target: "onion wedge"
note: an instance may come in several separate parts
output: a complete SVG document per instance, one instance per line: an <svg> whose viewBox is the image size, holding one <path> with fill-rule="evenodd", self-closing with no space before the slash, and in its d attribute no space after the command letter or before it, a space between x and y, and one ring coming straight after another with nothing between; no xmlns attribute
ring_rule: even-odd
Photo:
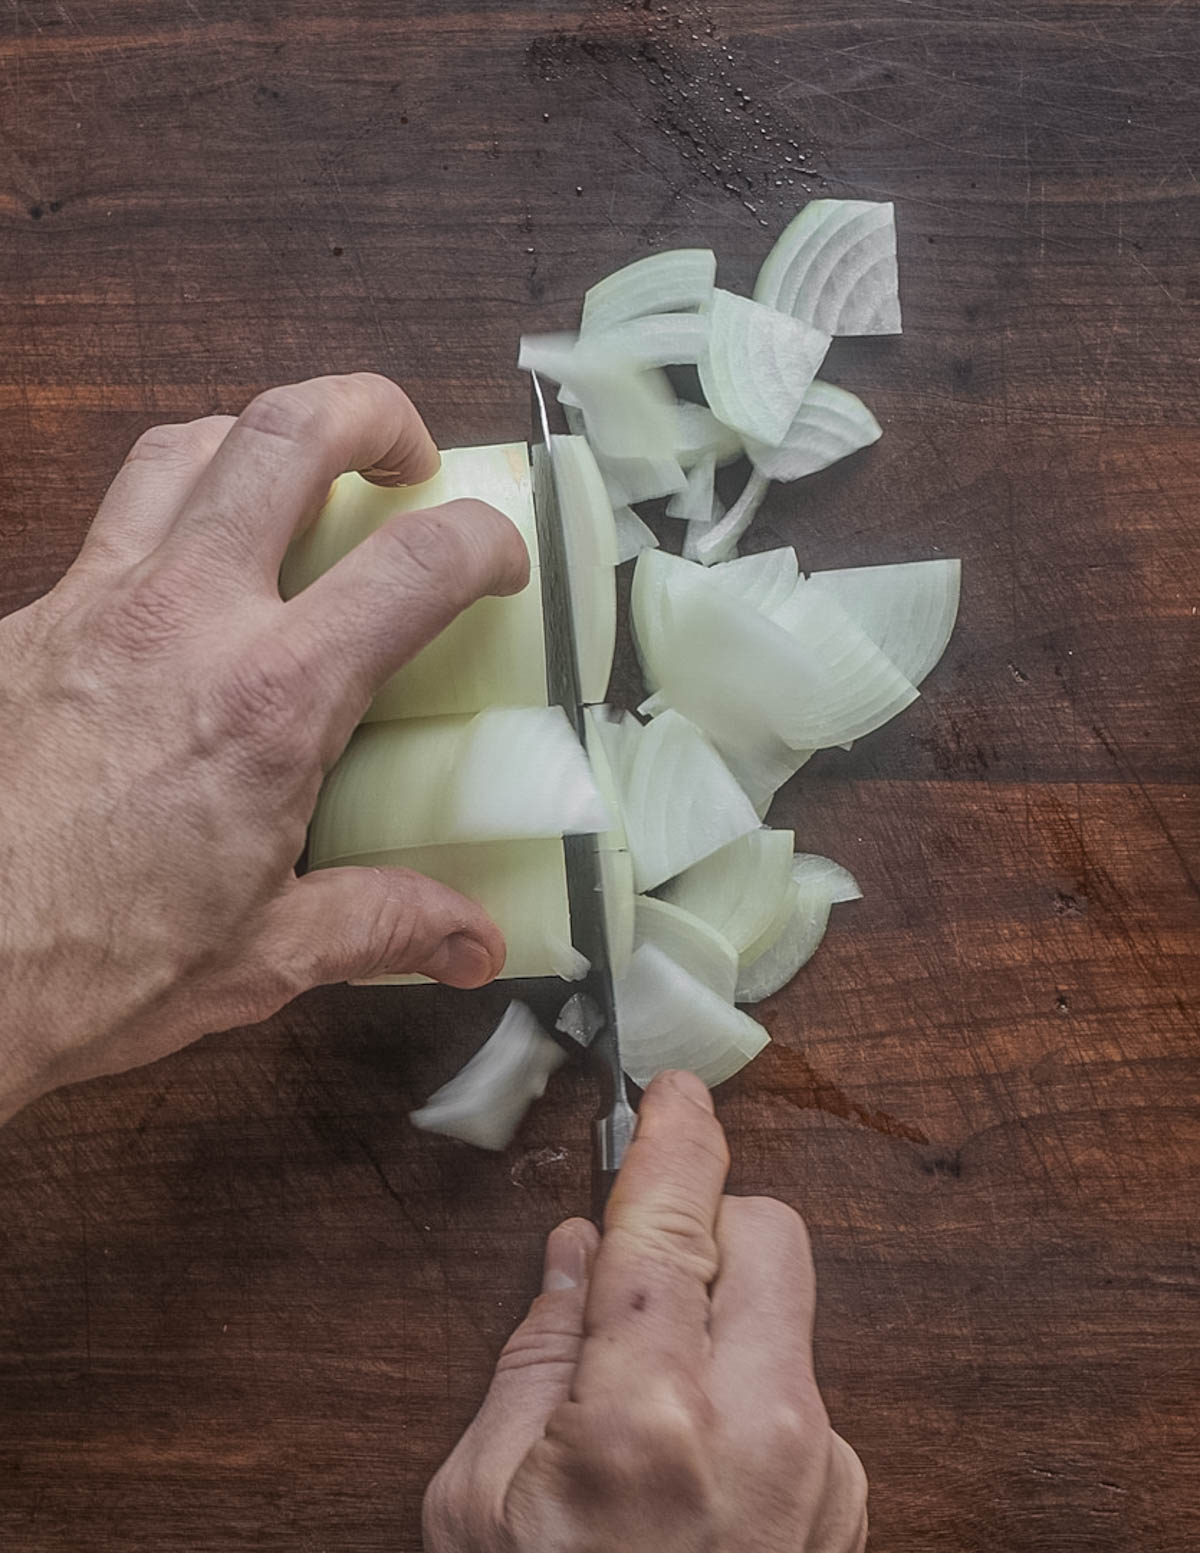
<svg viewBox="0 0 1200 1553"><path fill-rule="evenodd" d="M735 558L738 542L753 521L768 492L770 481L759 469L753 469L739 497L723 515L707 525L690 527L685 548L685 556L704 565L710 565Z"/></svg>
<svg viewBox="0 0 1200 1553"><path fill-rule="evenodd" d="M710 297L714 286L716 270L716 257L710 249L675 249L654 254L625 266L592 286L585 295L582 312L581 333L587 334L604 330L628 320L655 313L688 311L700 308Z"/></svg>
<svg viewBox="0 0 1200 1553"><path fill-rule="evenodd" d="M658 548L659 540L652 530L628 504L614 507L613 512L617 542L617 559L618 565L635 558L644 548Z"/></svg>
<svg viewBox="0 0 1200 1553"><path fill-rule="evenodd" d="M513 1001L488 1041L453 1078L435 1092L425 1106L409 1114L412 1124L422 1130L450 1136L482 1148L500 1151L512 1141L530 1104L544 1094L550 1076L566 1061L567 1054L542 1028L526 1004Z"/></svg>
<svg viewBox="0 0 1200 1553"><path fill-rule="evenodd" d="M706 922L728 942L739 955L766 935L783 909L792 881L794 835L790 830L757 829L737 839L667 883L662 890L663 900Z"/></svg>
<svg viewBox="0 0 1200 1553"><path fill-rule="evenodd" d="M873 415L856 396L836 386L818 380L813 382L782 442L777 447L748 437L745 442L746 451L756 469L771 480L790 481L819 472L855 452L876 442L882 434L882 429Z"/></svg>
<svg viewBox="0 0 1200 1553"><path fill-rule="evenodd" d="M698 460L689 471L685 490L673 496L666 506L666 515L690 523L711 523L716 465L716 456L711 454Z"/></svg>
<svg viewBox="0 0 1200 1553"><path fill-rule="evenodd" d="M677 435L673 451L680 465L686 469L707 456L713 456L718 465L723 465L739 457L743 451L742 438L734 429L725 425L705 406L681 400L676 404Z"/></svg>
<svg viewBox="0 0 1200 1553"><path fill-rule="evenodd" d="M621 1034L621 1054L626 1071L636 1084L645 1087L656 1074L667 1069L684 1069L696 1073L711 1087L729 1078L761 1051L770 1038L764 1028L685 971L649 941L636 948L625 976L616 983L616 1005Z"/></svg>
<svg viewBox="0 0 1200 1553"><path fill-rule="evenodd" d="M839 200L811 201L785 229L760 270L754 293L757 302L795 316L832 336L898 334L901 330L894 210L892 204Z"/></svg>
<svg viewBox="0 0 1200 1553"><path fill-rule="evenodd" d="M799 579L799 568L795 550L790 547L780 547L773 550L750 555L712 566L707 575L731 596L768 617L791 596Z"/></svg>
<svg viewBox="0 0 1200 1553"><path fill-rule="evenodd" d="M728 939L698 916L666 901L638 895L635 901L635 945L652 943L684 970L728 1003L733 1003L738 973L738 953Z"/></svg>
<svg viewBox="0 0 1200 1553"><path fill-rule="evenodd" d="M829 335L801 321L730 292L716 289L708 306L709 337L698 364L701 387L716 418L746 435L774 446L784 439L828 350Z"/></svg>
<svg viewBox="0 0 1200 1553"><path fill-rule="evenodd" d="M832 904L848 903L862 898L863 893L856 879L846 868L830 859L816 854L796 853L793 862L793 877L799 882L806 883L811 881L829 884Z"/></svg>
<svg viewBox="0 0 1200 1553"><path fill-rule="evenodd" d="M828 594L914 685L919 685L940 659L952 633L958 611L961 565L958 559L936 559L931 561L862 567L813 573L807 586Z"/></svg>
<svg viewBox="0 0 1200 1553"><path fill-rule="evenodd" d="M815 953L826 931L831 906L838 901L848 901L862 897L856 882L846 870L829 859L811 854L797 854L793 862L786 905L766 932L741 955L736 995L739 1002L756 1002L783 988Z"/></svg>

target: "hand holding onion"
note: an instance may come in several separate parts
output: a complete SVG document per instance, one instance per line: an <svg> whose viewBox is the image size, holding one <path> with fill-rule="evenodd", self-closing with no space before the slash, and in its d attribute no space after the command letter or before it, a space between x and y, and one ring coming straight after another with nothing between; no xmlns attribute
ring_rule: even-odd
<svg viewBox="0 0 1200 1553"><path fill-rule="evenodd" d="M300 596L284 604L276 580L290 539L314 517L338 473L359 468L381 485L424 481L437 470L437 448L407 397L387 379L361 374L269 390L240 415L156 428L141 437L107 494L78 559L51 593L0 623L0 842L5 897L0 913L0 1120L53 1086L150 1062L208 1032L262 1019L314 984L412 970L458 986L479 986L502 969L505 943L486 913L460 894L405 870L335 868L298 880L293 870L320 785L378 686L478 597L514 593L527 582L528 552L510 521L482 502L458 501L389 522Z"/></svg>
<svg viewBox="0 0 1200 1553"><path fill-rule="evenodd" d="M807 1236L800 1217L778 1201L722 1196L729 1156L705 1086L691 1075L672 1073L655 1080L642 1102L637 1134L608 1206L602 1240L589 1223L572 1219L555 1230L548 1242L542 1293L504 1351L483 1407L425 1497L425 1537L428 1553L621 1553L638 1547L680 1553L860 1553L866 1538L866 1483L858 1457L831 1429L812 1374L811 1335L815 1289Z"/></svg>

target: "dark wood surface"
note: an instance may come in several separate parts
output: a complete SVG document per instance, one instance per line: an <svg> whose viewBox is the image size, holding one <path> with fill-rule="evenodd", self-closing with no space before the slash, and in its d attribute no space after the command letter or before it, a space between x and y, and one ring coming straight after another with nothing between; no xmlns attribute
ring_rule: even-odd
<svg viewBox="0 0 1200 1553"><path fill-rule="evenodd" d="M821 1279L818 1366L834 1422L860 1449L873 1483L874 1547L882 1553L1186 1553L1200 1545L1200 962L1196 772L1200 581L1200 4L1195 0L855 0L593 5L305 0L33 0L4 6L0 59L0 607L13 609L45 589L68 562L126 445L151 422L237 408L262 385L345 368L377 367L406 381L446 444L520 435L528 399L512 363L521 329L569 325L585 285L660 244L712 243L728 285L747 286L777 229L809 191L897 201L907 333L901 341L838 343L832 375L865 394L887 429L878 449L798 491L777 489L753 544L793 541L812 567L961 553L966 575L959 633L921 701L883 733L814 762L776 807L777 820L853 868L866 888L800 981L764 1008L776 1045L718 1098L736 1153L733 1188L784 1196L808 1217ZM216 1037L153 1069L46 1098L0 1134L0 1545L22 1551L416 1550L422 1486L473 1411L498 1348L534 1289L544 1232L586 1203L588 1085L568 1072L502 1159L413 1133L404 1115L476 1045L505 997L325 989L262 1028Z"/></svg>

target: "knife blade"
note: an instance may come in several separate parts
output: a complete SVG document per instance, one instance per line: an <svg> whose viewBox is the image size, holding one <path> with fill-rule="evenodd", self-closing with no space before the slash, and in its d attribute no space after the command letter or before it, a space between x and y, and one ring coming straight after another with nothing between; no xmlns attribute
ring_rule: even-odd
<svg viewBox="0 0 1200 1553"><path fill-rule="evenodd" d="M596 835L568 835L563 838L573 943L591 962L581 992L592 1001L599 1024L588 1050L602 1085L601 1109L593 1124L593 1212L599 1218L637 1121L628 1099L620 1052L619 1033ZM555 442L550 430L545 396L537 373L531 373L531 464L535 521L538 540L549 700L562 707L586 749L587 725L581 686L573 600L571 591L569 546L555 464Z"/></svg>

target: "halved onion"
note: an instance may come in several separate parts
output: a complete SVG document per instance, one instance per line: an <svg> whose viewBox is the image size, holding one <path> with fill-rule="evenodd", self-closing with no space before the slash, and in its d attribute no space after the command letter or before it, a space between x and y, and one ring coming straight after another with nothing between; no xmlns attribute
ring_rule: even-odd
<svg viewBox="0 0 1200 1553"><path fill-rule="evenodd" d="M390 519L398 515L465 497L485 500L509 517L526 542L534 566L530 582L520 594L505 598L485 598L474 604L379 689L364 721L471 713L496 705L546 705L547 696L541 602L528 449L523 443L445 450L438 474L420 485L398 488L377 487L353 472L337 479L317 519L289 548L281 568L280 589L285 599L294 596Z"/></svg>
<svg viewBox="0 0 1200 1553"><path fill-rule="evenodd" d="M482 1148L501 1151L512 1141L530 1104L544 1094L550 1076L566 1061L566 1053L542 1028L526 1004L513 1001L492 1035L470 1061L431 1097L424 1107L410 1113L410 1122L419 1129L450 1136Z"/></svg>
<svg viewBox="0 0 1200 1553"><path fill-rule="evenodd" d="M727 1079L759 1053L769 1040L766 1030L683 969L649 941L636 948L625 976L615 985L622 1060L627 1074L644 1088L657 1073L669 1069L683 1069L696 1073L711 1087Z"/></svg>
<svg viewBox="0 0 1200 1553"><path fill-rule="evenodd" d="M311 824L309 854L312 866L365 854L434 845L513 840L606 830L613 821L596 787L588 760L561 707L496 708L467 717L406 720L360 726L324 783Z"/></svg>
<svg viewBox="0 0 1200 1553"><path fill-rule="evenodd" d="M563 844L559 837L523 841L433 846L357 855L351 858L330 858L324 866L394 867L410 869L439 881L479 904L494 920L506 939L507 955L503 973L506 978L557 977L563 969L572 970L571 925ZM427 981L425 976L406 974L375 977L372 983L401 985Z"/></svg>
<svg viewBox="0 0 1200 1553"><path fill-rule="evenodd" d="M736 558L738 541L753 521L769 489L770 479L757 469L752 470L740 495L729 509L707 525L693 525L689 530L684 552L687 558L708 565Z"/></svg>
<svg viewBox="0 0 1200 1553"><path fill-rule="evenodd" d="M901 332L894 210L893 204L841 200L818 200L809 203L783 232L760 270L754 293L756 301L803 319L831 336L897 334Z"/></svg>
<svg viewBox="0 0 1200 1553"><path fill-rule="evenodd" d="M701 307L711 294L715 282L716 258L710 249L675 249L654 254L625 266L592 286L585 295L582 313L581 332L586 334L603 330L627 320L650 314L691 310Z"/></svg>
<svg viewBox="0 0 1200 1553"><path fill-rule="evenodd" d="M919 685L941 657L953 631L958 609L962 563L956 559L937 559L928 561L814 572L807 585L828 594L914 685Z"/></svg>
<svg viewBox="0 0 1200 1553"><path fill-rule="evenodd" d="M711 522L716 464L716 456L711 454L696 461L689 471L685 490L673 496L666 506L666 515L690 523L696 522L705 523Z"/></svg>
<svg viewBox="0 0 1200 1553"><path fill-rule="evenodd" d="M708 306L709 337L698 364L701 387L715 416L745 435L773 445L782 442L826 354L829 343L828 334L734 293L716 289Z"/></svg>
<svg viewBox="0 0 1200 1553"><path fill-rule="evenodd" d="M782 909L792 883L794 835L790 830L758 829L745 834L668 882L662 889L663 900L705 921L741 954L765 935Z"/></svg>
<svg viewBox="0 0 1200 1553"><path fill-rule="evenodd" d="M658 548L659 542L653 531L628 504L612 508L617 540L617 559L618 565L635 558L644 548Z"/></svg>
<svg viewBox="0 0 1200 1553"><path fill-rule="evenodd" d="M757 470L771 479L790 481L818 472L878 440L883 431L872 413L855 394L816 379L810 387L782 442L777 447L748 437L745 442L746 451Z"/></svg>
<svg viewBox="0 0 1200 1553"><path fill-rule="evenodd" d="M667 901L638 895L635 900L635 945L652 943L684 970L729 1003L733 1003L738 973L738 954L731 942L707 922L692 913Z"/></svg>
<svg viewBox="0 0 1200 1553"><path fill-rule="evenodd" d="M587 441L578 436L554 436L551 441L555 474L560 498L574 620L581 692L585 702L599 702L605 698L614 655L616 631L616 600L615 569L618 559L618 546L612 507L605 490L603 480Z"/></svg>

